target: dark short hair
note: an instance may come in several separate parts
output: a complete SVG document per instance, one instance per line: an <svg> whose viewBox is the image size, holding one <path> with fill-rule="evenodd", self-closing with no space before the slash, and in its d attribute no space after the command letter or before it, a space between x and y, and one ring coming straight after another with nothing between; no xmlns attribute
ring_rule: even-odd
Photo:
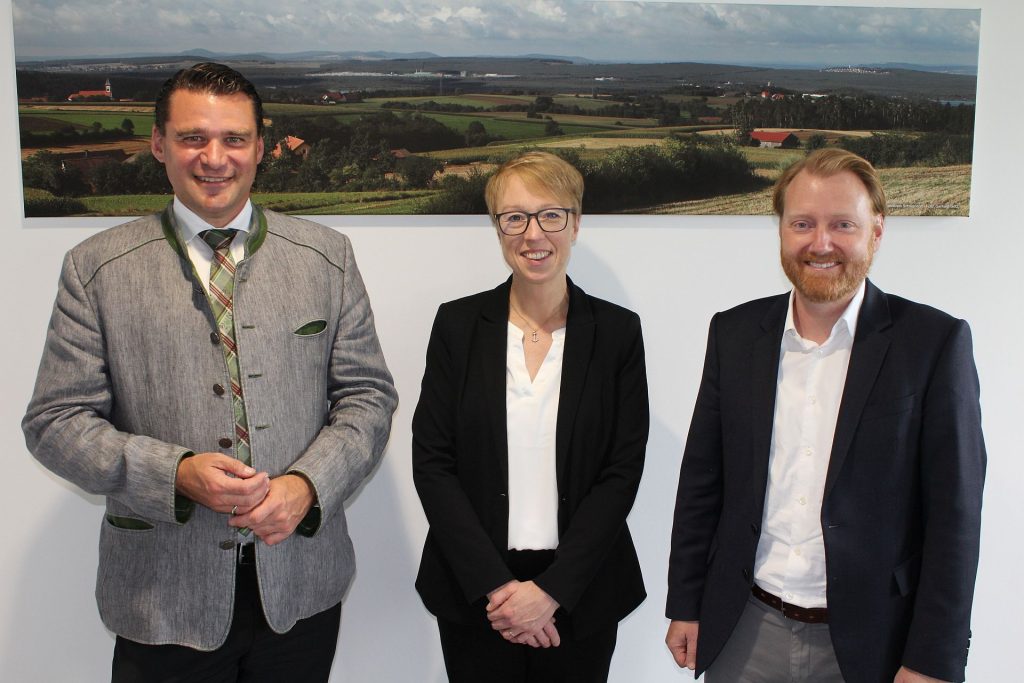
<svg viewBox="0 0 1024 683"><path fill-rule="evenodd" d="M186 90L217 95L243 94L252 101L257 135L263 135L263 108L262 101L254 85L239 72L225 65L211 62L197 63L189 68L180 70L163 84L157 96L155 104L155 124L160 133L164 135L166 123L170 115L170 96L177 90Z"/></svg>
<svg viewBox="0 0 1024 683"><path fill-rule="evenodd" d="M798 174L805 171L812 176L829 177L845 171L852 172L863 184L867 192L875 214L886 215L887 207L885 192L876 169L865 159L849 151L839 148L822 148L811 153L807 156L788 167L781 175L774 186L772 198L774 213L781 218L784 212L785 192Z"/></svg>

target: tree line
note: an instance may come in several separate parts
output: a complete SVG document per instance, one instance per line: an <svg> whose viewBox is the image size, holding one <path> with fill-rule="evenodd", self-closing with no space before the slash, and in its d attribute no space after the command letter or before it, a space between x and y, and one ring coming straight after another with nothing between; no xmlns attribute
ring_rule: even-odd
<svg viewBox="0 0 1024 683"><path fill-rule="evenodd" d="M735 142L723 137L689 136L673 136L660 146L620 147L597 159L585 159L576 149L566 148L550 150L578 168L585 179L584 211L597 213L641 209L667 203L751 191L767 186L768 182L757 175ZM468 177L446 176L439 183L440 192L432 197L425 208L425 213L444 214L486 214L483 192L489 173L472 173ZM527 150L519 149L492 157L490 161L496 164Z"/></svg>
<svg viewBox="0 0 1024 683"><path fill-rule="evenodd" d="M686 112L678 104L659 95L646 93L616 95L602 100L608 102L601 106L582 107L576 104L557 103L552 96L537 95L532 102L502 104L487 107L431 100L416 102L393 100L382 103L383 109L454 113L511 112L523 112L527 118L543 118L556 115L593 116L627 119L656 119L660 125L676 125L694 121L701 116L718 115L722 112L707 105L705 97L688 102Z"/></svg>
<svg viewBox="0 0 1024 683"><path fill-rule="evenodd" d="M948 135L933 133L918 135L903 135L892 133L880 133L865 137L844 137L837 141L837 145L863 157L877 167L942 166L968 164L972 163L973 135Z"/></svg>
<svg viewBox="0 0 1024 683"><path fill-rule="evenodd" d="M853 96L829 95L819 98L790 96L777 100L758 98L744 98L730 107L728 117L739 130L748 131L757 128L805 128L833 130L904 130L956 134L969 134L973 133L975 106L966 104L957 106L931 101L916 101L900 98L886 98L870 96Z"/></svg>
<svg viewBox="0 0 1024 683"><path fill-rule="evenodd" d="M106 142L133 138L135 134L135 125L131 118L124 118L119 128L105 128L99 121L93 122L89 128L78 129L70 124L51 131L32 131L22 125L20 133L20 144L23 150L47 146L77 145L94 142Z"/></svg>

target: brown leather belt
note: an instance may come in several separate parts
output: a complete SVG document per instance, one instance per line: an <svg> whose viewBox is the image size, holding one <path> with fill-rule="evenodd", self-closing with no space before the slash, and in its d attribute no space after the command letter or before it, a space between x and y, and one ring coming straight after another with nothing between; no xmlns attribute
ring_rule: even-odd
<svg viewBox="0 0 1024 683"><path fill-rule="evenodd" d="M787 603L780 598L766 591L755 584L752 587L752 594L762 602L782 613L786 618L805 623L828 623L827 608L807 608Z"/></svg>

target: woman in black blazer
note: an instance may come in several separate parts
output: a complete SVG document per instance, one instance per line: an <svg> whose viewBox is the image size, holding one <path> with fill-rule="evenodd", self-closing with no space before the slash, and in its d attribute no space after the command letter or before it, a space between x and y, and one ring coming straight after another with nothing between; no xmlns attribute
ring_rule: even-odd
<svg viewBox="0 0 1024 683"><path fill-rule="evenodd" d="M512 276L498 288L441 305L430 336L421 393L413 420L413 466L415 483L430 526L416 583L426 607L437 616L446 668L451 682L606 681L619 622L646 597L639 565L626 522L642 473L649 421L644 354L639 316L629 310L587 295L567 278L566 269L579 228L583 181L574 167L554 155L533 151L503 164L486 185L487 206Z"/></svg>

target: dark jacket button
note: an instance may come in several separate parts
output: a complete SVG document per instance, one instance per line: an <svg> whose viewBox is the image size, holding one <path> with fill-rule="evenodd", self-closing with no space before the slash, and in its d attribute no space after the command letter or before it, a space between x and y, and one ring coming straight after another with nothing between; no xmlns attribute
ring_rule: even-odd
<svg viewBox="0 0 1024 683"><path fill-rule="evenodd" d="M223 448L228 448L232 446L233 442L231 438L225 437L219 438L218 444Z"/></svg>
<svg viewBox="0 0 1024 683"><path fill-rule="evenodd" d="M218 544L221 549L226 550L233 549L236 545L234 541L230 540L224 540Z"/></svg>
<svg viewBox="0 0 1024 683"><path fill-rule="evenodd" d="M220 334L217 332L210 332L210 339L212 344L216 345L220 344Z"/></svg>
<svg viewBox="0 0 1024 683"><path fill-rule="evenodd" d="M212 388L214 393L219 396L221 396L225 393L225 389L221 384L217 383L218 384L214 384Z"/></svg>

